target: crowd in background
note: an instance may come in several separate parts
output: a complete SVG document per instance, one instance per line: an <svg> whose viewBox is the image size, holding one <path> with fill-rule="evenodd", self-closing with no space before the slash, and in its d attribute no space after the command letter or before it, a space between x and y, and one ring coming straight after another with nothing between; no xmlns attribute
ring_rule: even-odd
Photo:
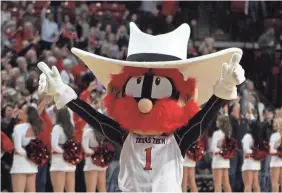
<svg viewBox="0 0 282 193"><path fill-rule="evenodd" d="M17 113L17 105L25 101L29 101L35 104L41 113L46 112L54 124L55 114L52 107L53 101L37 94L39 71L36 66L39 61L43 61L50 67L54 65L58 68L64 82L71 86L79 94L89 90L88 102L101 112L106 113L103 104L104 88L98 84L95 89L89 84L96 78L82 62L71 53L71 47L76 47L103 56L122 60L126 59L129 34L129 22L133 21L146 33L155 35L171 31L184 22L188 22L192 28L191 40L188 45L188 57L192 57L212 53L218 50L215 46L216 39L212 36L205 38L200 46L196 47L194 43L196 39L194 28L197 24L199 15L198 8L201 2L165 1L152 2L148 1L113 3L107 3L105 8L105 3L96 3L84 1L75 2L39 1L33 2L23 1L1 2L2 7L1 14L1 75L1 130L11 137L14 117ZM281 26L275 25L265 29L262 21L268 17L281 18L281 2L270 2L254 3L250 1L243 6L246 11L244 17L244 22L248 22L250 18L257 30L249 32L251 37L257 37L251 40L257 40L261 48L260 55L255 59L246 59L242 65L247 67L247 74L253 81L249 80L241 90L240 99L229 108L224 108L222 112L234 118L232 123L234 130L240 131L235 138L240 141L242 136L249 129L245 120L253 118L260 114L260 122L271 122L273 115L281 113L282 97L282 89L277 85L282 85L282 64L281 55L277 54L276 45L281 43ZM241 40L245 24L241 24L242 19L241 15L234 11L232 18L231 26L226 26L229 22L223 21L222 16L218 21L218 28L224 33L228 33L230 28L234 40ZM240 182L240 163L240 151L231 162L230 176L232 189L242 191ZM9 181L9 171L12 159L6 154L2 159L1 165L2 171L1 176L2 188L10 190ZM197 174L210 174L209 162L210 156L197 163ZM260 171L261 176L262 190L269 191L269 168L265 167ZM113 179L112 183L116 185L117 161L114 167L108 170L109 179ZM48 177L38 177L38 187L48 187ZM77 191L85 191L84 183L76 183ZM81 167L77 167L76 179L82 178ZM226 13L232 11L229 4L223 3ZM220 10L219 4L215 3L215 9ZM47 176L40 171L38 175ZM40 106L43 100L45 105ZM264 163L267 167L267 158ZM255 110L259 108L259 113Z"/></svg>

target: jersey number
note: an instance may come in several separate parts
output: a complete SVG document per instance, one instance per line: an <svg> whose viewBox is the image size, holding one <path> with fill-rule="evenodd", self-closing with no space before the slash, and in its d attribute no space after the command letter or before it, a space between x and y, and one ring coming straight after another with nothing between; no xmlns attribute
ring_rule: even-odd
<svg viewBox="0 0 282 193"><path fill-rule="evenodd" d="M151 148L147 148L145 149L146 155L146 163L144 169L145 170L152 170L151 165L151 158L152 146Z"/></svg>

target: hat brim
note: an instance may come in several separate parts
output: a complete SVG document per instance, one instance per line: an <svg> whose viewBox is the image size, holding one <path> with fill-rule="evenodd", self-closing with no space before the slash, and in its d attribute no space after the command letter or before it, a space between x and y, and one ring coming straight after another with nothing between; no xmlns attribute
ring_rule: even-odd
<svg viewBox="0 0 282 193"><path fill-rule="evenodd" d="M198 95L198 102L201 104L205 103L213 94L213 87L216 82L221 76L221 69L223 63L229 63L233 55L236 54L243 55L242 50L238 48L231 48L220 51L210 54L189 59L173 61L161 62L137 62L117 60L104 57L87 52L76 48L72 48L71 50L73 54L80 58L88 67L102 84L107 87L111 79L110 75L120 73L123 67L127 66L132 67L151 68L155 68L178 69L183 75L186 80L189 77L193 77L197 79Z"/></svg>

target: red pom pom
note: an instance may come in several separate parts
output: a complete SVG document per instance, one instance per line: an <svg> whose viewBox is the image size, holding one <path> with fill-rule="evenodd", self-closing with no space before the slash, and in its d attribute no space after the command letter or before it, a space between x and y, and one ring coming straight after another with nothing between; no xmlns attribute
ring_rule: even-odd
<svg viewBox="0 0 282 193"><path fill-rule="evenodd" d="M233 158L238 150L238 145L237 140L232 137L225 137L225 139L223 143L222 149L220 153L224 159L229 159Z"/></svg>
<svg viewBox="0 0 282 193"><path fill-rule="evenodd" d="M203 158L204 150L203 139L201 138L197 140L187 152L187 154L188 158L192 160L197 161L201 160Z"/></svg>
<svg viewBox="0 0 282 193"><path fill-rule="evenodd" d="M114 157L114 147L111 143L107 142L106 142L95 148L94 149L94 154L91 156L93 164L94 164L100 167L107 167L112 161Z"/></svg>
<svg viewBox="0 0 282 193"><path fill-rule="evenodd" d="M48 160L50 158L50 154L48 150L47 151L47 147L41 140L37 139L32 139L26 147L25 147L27 154L28 159L30 160L37 165L40 166L44 165Z"/></svg>
<svg viewBox="0 0 282 193"><path fill-rule="evenodd" d="M278 151L277 154L281 159L282 157L282 143L281 143L277 150Z"/></svg>
<svg viewBox="0 0 282 193"><path fill-rule="evenodd" d="M264 160L268 154L269 152L269 147L270 149L268 142L264 140L263 141L259 143L254 145L253 150L253 152L252 157L256 160Z"/></svg>
<svg viewBox="0 0 282 193"><path fill-rule="evenodd" d="M80 143L72 139L68 140L67 140L63 146L64 151L63 156L64 160L69 163L73 165L80 163L83 158L82 148Z"/></svg>

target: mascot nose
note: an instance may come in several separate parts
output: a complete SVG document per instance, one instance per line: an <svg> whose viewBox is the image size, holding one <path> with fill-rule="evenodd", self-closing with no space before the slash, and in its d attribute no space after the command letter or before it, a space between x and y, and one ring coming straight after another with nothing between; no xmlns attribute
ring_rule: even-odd
<svg viewBox="0 0 282 193"><path fill-rule="evenodd" d="M153 106L153 105L152 101L146 98L141 99L138 103L138 107L140 111L140 112L144 113L148 113L152 110Z"/></svg>

